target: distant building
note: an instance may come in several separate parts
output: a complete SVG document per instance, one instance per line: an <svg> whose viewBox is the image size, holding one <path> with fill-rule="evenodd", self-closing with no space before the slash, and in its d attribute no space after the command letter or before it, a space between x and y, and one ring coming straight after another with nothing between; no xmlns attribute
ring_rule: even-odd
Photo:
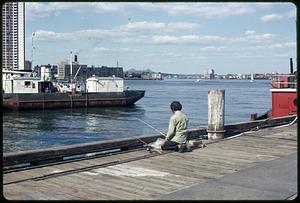
<svg viewBox="0 0 300 203"><path fill-rule="evenodd" d="M214 79L215 77L214 69L205 69L204 72L204 78L207 79Z"/></svg>
<svg viewBox="0 0 300 203"><path fill-rule="evenodd" d="M35 72L37 77L41 77L41 67L43 66L47 68L51 69L51 65L49 64L47 65L38 65L34 67L34 72Z"/></svg>
<svg viewBox="0 0 300 203"><path fill-rule="evenodd" d="M60 80L64 80L66 75L65 72L65 65L69 62L65 61L63 61L59 63L57 69L57 79Z"/></svg>
<svg viewBox="0 0 300 203"><path fill-rule="evenodd" d="M65 80L70 81L72 77L73 80L74 79L75 75L77 80L81 79L83 80L94 75L98 77L105 77L114 76L123 78L123 68L121 67L109 67L105 66L97 67L93 66L89 67L86 65L80 64L76 62L72 62L72 75L71 77L71 73L70 64L65 61L58 64L57 71L57 79L60 80Z"/></svg>
<svg viewBox="0 0 300 203"><path fill-rule="evenodd" d="M2 5L2 67L7 69L16 70L25 70L24 60L25 62L24 45L25 47L24 40L24 34L25 6L25 2L7 2Z"/></svg>
<svg viewBox="0 0 300 203"><path fill-rule="evenodd" d="M94 74L97 76L102 77L107 77L111 76L115 75L114 76L123 78L124 77L123 68L121 67L112 67L103 66L99 67L93 67Z"/></svg>
<svg viewBox="0 0 300 203"><path fill-rule="evenodd" d="M64 67L64 75L65 75L64 79L70 81L71 79L78 79L80 78L85 79L86 76L89 77L89 75L85 74L85 72L88 68L87 69L87 65L73 64L72 65L72 74L71 76L71 71L70 64L65 64ZM76 78L75 77L76 75Z"/></svg>
<svg viewBox="0 0 300 203"><path fill-rule="evenodd" d="M32 62L31 61L25 60L25 63L24 70L32 70Z"/></svg>
<svg viewBox="0 0 300 203"><path fill-rule="evenodd" d="M152 73L151 75L151 79L158 80L162 80L162 75L159 71L159 73Z"/></svg>

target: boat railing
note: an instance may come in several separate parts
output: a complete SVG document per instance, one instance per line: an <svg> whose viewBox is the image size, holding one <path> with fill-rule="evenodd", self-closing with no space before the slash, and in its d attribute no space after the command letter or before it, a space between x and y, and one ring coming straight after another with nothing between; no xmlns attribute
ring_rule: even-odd
<svg viewBox="0 0 300 203"><path fill-rule="evenodd" d="M289 88L293 89L297 88L297 83L296 76L294 75L281 75L274 77L272 81L272 88L278 89L285 88Z"/></svg>

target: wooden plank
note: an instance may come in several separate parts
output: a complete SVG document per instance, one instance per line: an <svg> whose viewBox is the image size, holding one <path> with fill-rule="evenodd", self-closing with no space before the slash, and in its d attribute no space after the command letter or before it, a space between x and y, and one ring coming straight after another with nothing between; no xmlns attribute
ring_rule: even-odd
<svg viewBox="0 0 300 203"><path fill-rule="evenodd" d="M109 182L110 178L103 181L103 176L93 176L93 177L85 175L79 174L78 174L71 175L77 178L76 179L81 182L84 182L86 187L86 183L93 182L94 187L99 191L101 191L105 193L103 194L109 195L113 197L113 199L142 199L142 196L138 195L137 192L135 192L134 188L133 190L130 188L125 188L118 186L120 185L115 185Z"/></svg>
<svg viewBox="0 0 300 203"><path fill-rule="evenodd" d="M168 180L170 181L160 183L163 187L167 187L170 186L169 183L183 184L187 182L191 182L191 183L199 181L199 179L187 176L183 176L176 174L171 173L167 170L169 169L164 167L163 168L159 168L160 165L155 164L146 162L146 161L141 160L138 162L134 163L130 163L131 165L140 167L144 167L148 169L161 171L164 172L169 172L170 174L175 176L175 178L173 179ZM149 181L150 181L153 179L151 178ZM160 177L160 179L164 179L162 178Z"/></svg>
<svg viewBox="0 0 300 203"><path fill-rule="evenodd" d="M86 160L61 164L38 168L34 168L29 170L25 170L16 172L6 173L4 176L4 183L8 183L9 182L22 180L30 178L37 177L54 173L59 172L65 171L74 170L98 164L103 164L115 161L119 161L126 160L126 159L136 157L147 154L146 150L140 150L142 151L138 151L127 153L118 154L106 157L99 158Z"/></svg>
<svg viewBox="0 0 300 203"><path fill-rule="evenodd" d="M150 176L152 180L156 179L155 175L166 176L173 176L173 175L169 173L163 172L156 170L146 168L148 167L143 167L138 164L137 166L129 163L125 163L127 164L122 164L110 167L107 167L105 171L103 172L107 173L112 176L117 177L130 176L135 178L139 178L139 176ZM165 183L162 187L169 186L171 185L169 183ZM97 173L97 171L99 172L99 170L94 170L90 171L93 172L93 171ZM147 182L153 182L148 178ZM101 173L101 168L100 171ZM160 178L162 177L157 177Z"/></svg>
<svg viewBox="0 0 300 203"><path fill-rule="evenodd" d="M4 190L4 194L6 198L13 200L21 200L25 199L30 200L52 200L56 198L50 195L49 196L49 191L47 191L44 187L44 185L41 185L37 183L30 182L28 181L29 182L24 182L17 184L6 186ZM9 194L9 190L14 192L13 194Z"/></svg>
<svg viewBox="0 0 300 203"><path fill-rule="evenodd" d="M8 200L26 200L41 199L39 195L38 194L33 192L32 188L28 187L24 187L23 185L19 184L17 185L11 185L3 187L3 196Z"/></svg>
<svg viewBox="0 0 300 203"><path fill-rule="evenodd" d="M62 177L55 179L50 179L46 181L41 181L44 183L42 184L47 183L51 185L55 185L55 187L68 194L74 198L71 199L86 199L84 200L90 199L94 200L103 199L109 200L110 199L118 199L117 197L105 194L97 189L97 186L92 182L91 181L87 182L83 182L80 184L75 180L73 179L77 179L76 177L72 176L68 176L62 178ZM64 183L67 182L67 184ZM60 189L64 188L63 189L63 190Z"/></svg>
<svg viewBox="0 0 300 203"><path fill-rule="evenodd" d="M215 173L222 174L232 173L236 171L234 165L233 165L230 167L225 167L219 163L213 162L201 161L203 160L197 161L189 159L185 159L184 161L180 162L180 164L188 168L186 169L192 168L196 170L202 171L204 169L211 172Z"/></svg>
<svg viewBox="0 0 300 203"><path fill-rule="evenodd" d="M202 179L217 177L221 177L219 175L211 172L207 171L204 170L200 172L200 170L196 171L192 169L188 169L184 166L174 165L173 166L168 163L165 162L165 163L158 165L156 167L162 170L167 171L173 174L185 176L188 174L188 176L197 178ZM147 163L151 165L153 165L153 161L152 163L151 160L145 160L141 163L141 161L139 164L143 164Z"/></svg>
<svg viewBox="0 0 300 203"><path fill-rule="evenodd" d="M121 176L115 177L110 178L109 181L106 181L106 184L114 186L116 185L124 190L138 195L142 198L146 197L150 197L163 194L165 193L163 191L167 188L158 188L157 185L155 185L143 180L141 180L137 177L133 177Z"/></svg>
<svg viewBox="0 0 300 203"><path fill-rule="evenodd" d="M280 149L280 147L272 147L266 148L262 146L236 146L232 145L234 146L220 146L221 151L222 150L225 150L229 148L230 149L238 151L240 150L244 150L251 153L265 154L267 155L280 156L291 153L294 151L294 147L293 149Z"/></svg>

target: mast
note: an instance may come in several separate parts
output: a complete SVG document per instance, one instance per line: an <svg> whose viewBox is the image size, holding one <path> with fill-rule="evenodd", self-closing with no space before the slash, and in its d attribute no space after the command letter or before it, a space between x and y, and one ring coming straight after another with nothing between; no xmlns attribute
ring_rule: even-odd
<svg viewBox="0 0 300 203"><path fill-rule="evenodd" d="M72 62L73 54L71 50L70 55L70 75L71 83L73 81L72 76L73 78L72 73Z"/></svg>
<svg viewBox="0 0 300 203"><path fill-rule="evenodd" d="M32 72L34 68L33 59L34 45L34 41L33 40L35 35L35 31L34 33L33 31L31 41L32 42L31 47L31 66Z"/></svg>

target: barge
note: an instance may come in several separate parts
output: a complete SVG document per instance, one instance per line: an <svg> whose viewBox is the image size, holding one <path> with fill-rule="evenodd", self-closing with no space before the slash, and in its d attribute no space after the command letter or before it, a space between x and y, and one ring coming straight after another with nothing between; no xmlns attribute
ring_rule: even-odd
<svg viewBox="0 0 300 203"><path fill-rule="evenodd" d="M125 106L132 105L140 99L144 97L145 91L143 90L124 90L124 79L117 77L98 77L94 76L87 79L84 84L76 83L53 83L49 74L47 73L51 72L44 67L40 78L33 76L31 72L17 71L11 71L3 70L3 109L11 109L15 110L32 109L70 108L93 107L118 106Z"/></svg>

